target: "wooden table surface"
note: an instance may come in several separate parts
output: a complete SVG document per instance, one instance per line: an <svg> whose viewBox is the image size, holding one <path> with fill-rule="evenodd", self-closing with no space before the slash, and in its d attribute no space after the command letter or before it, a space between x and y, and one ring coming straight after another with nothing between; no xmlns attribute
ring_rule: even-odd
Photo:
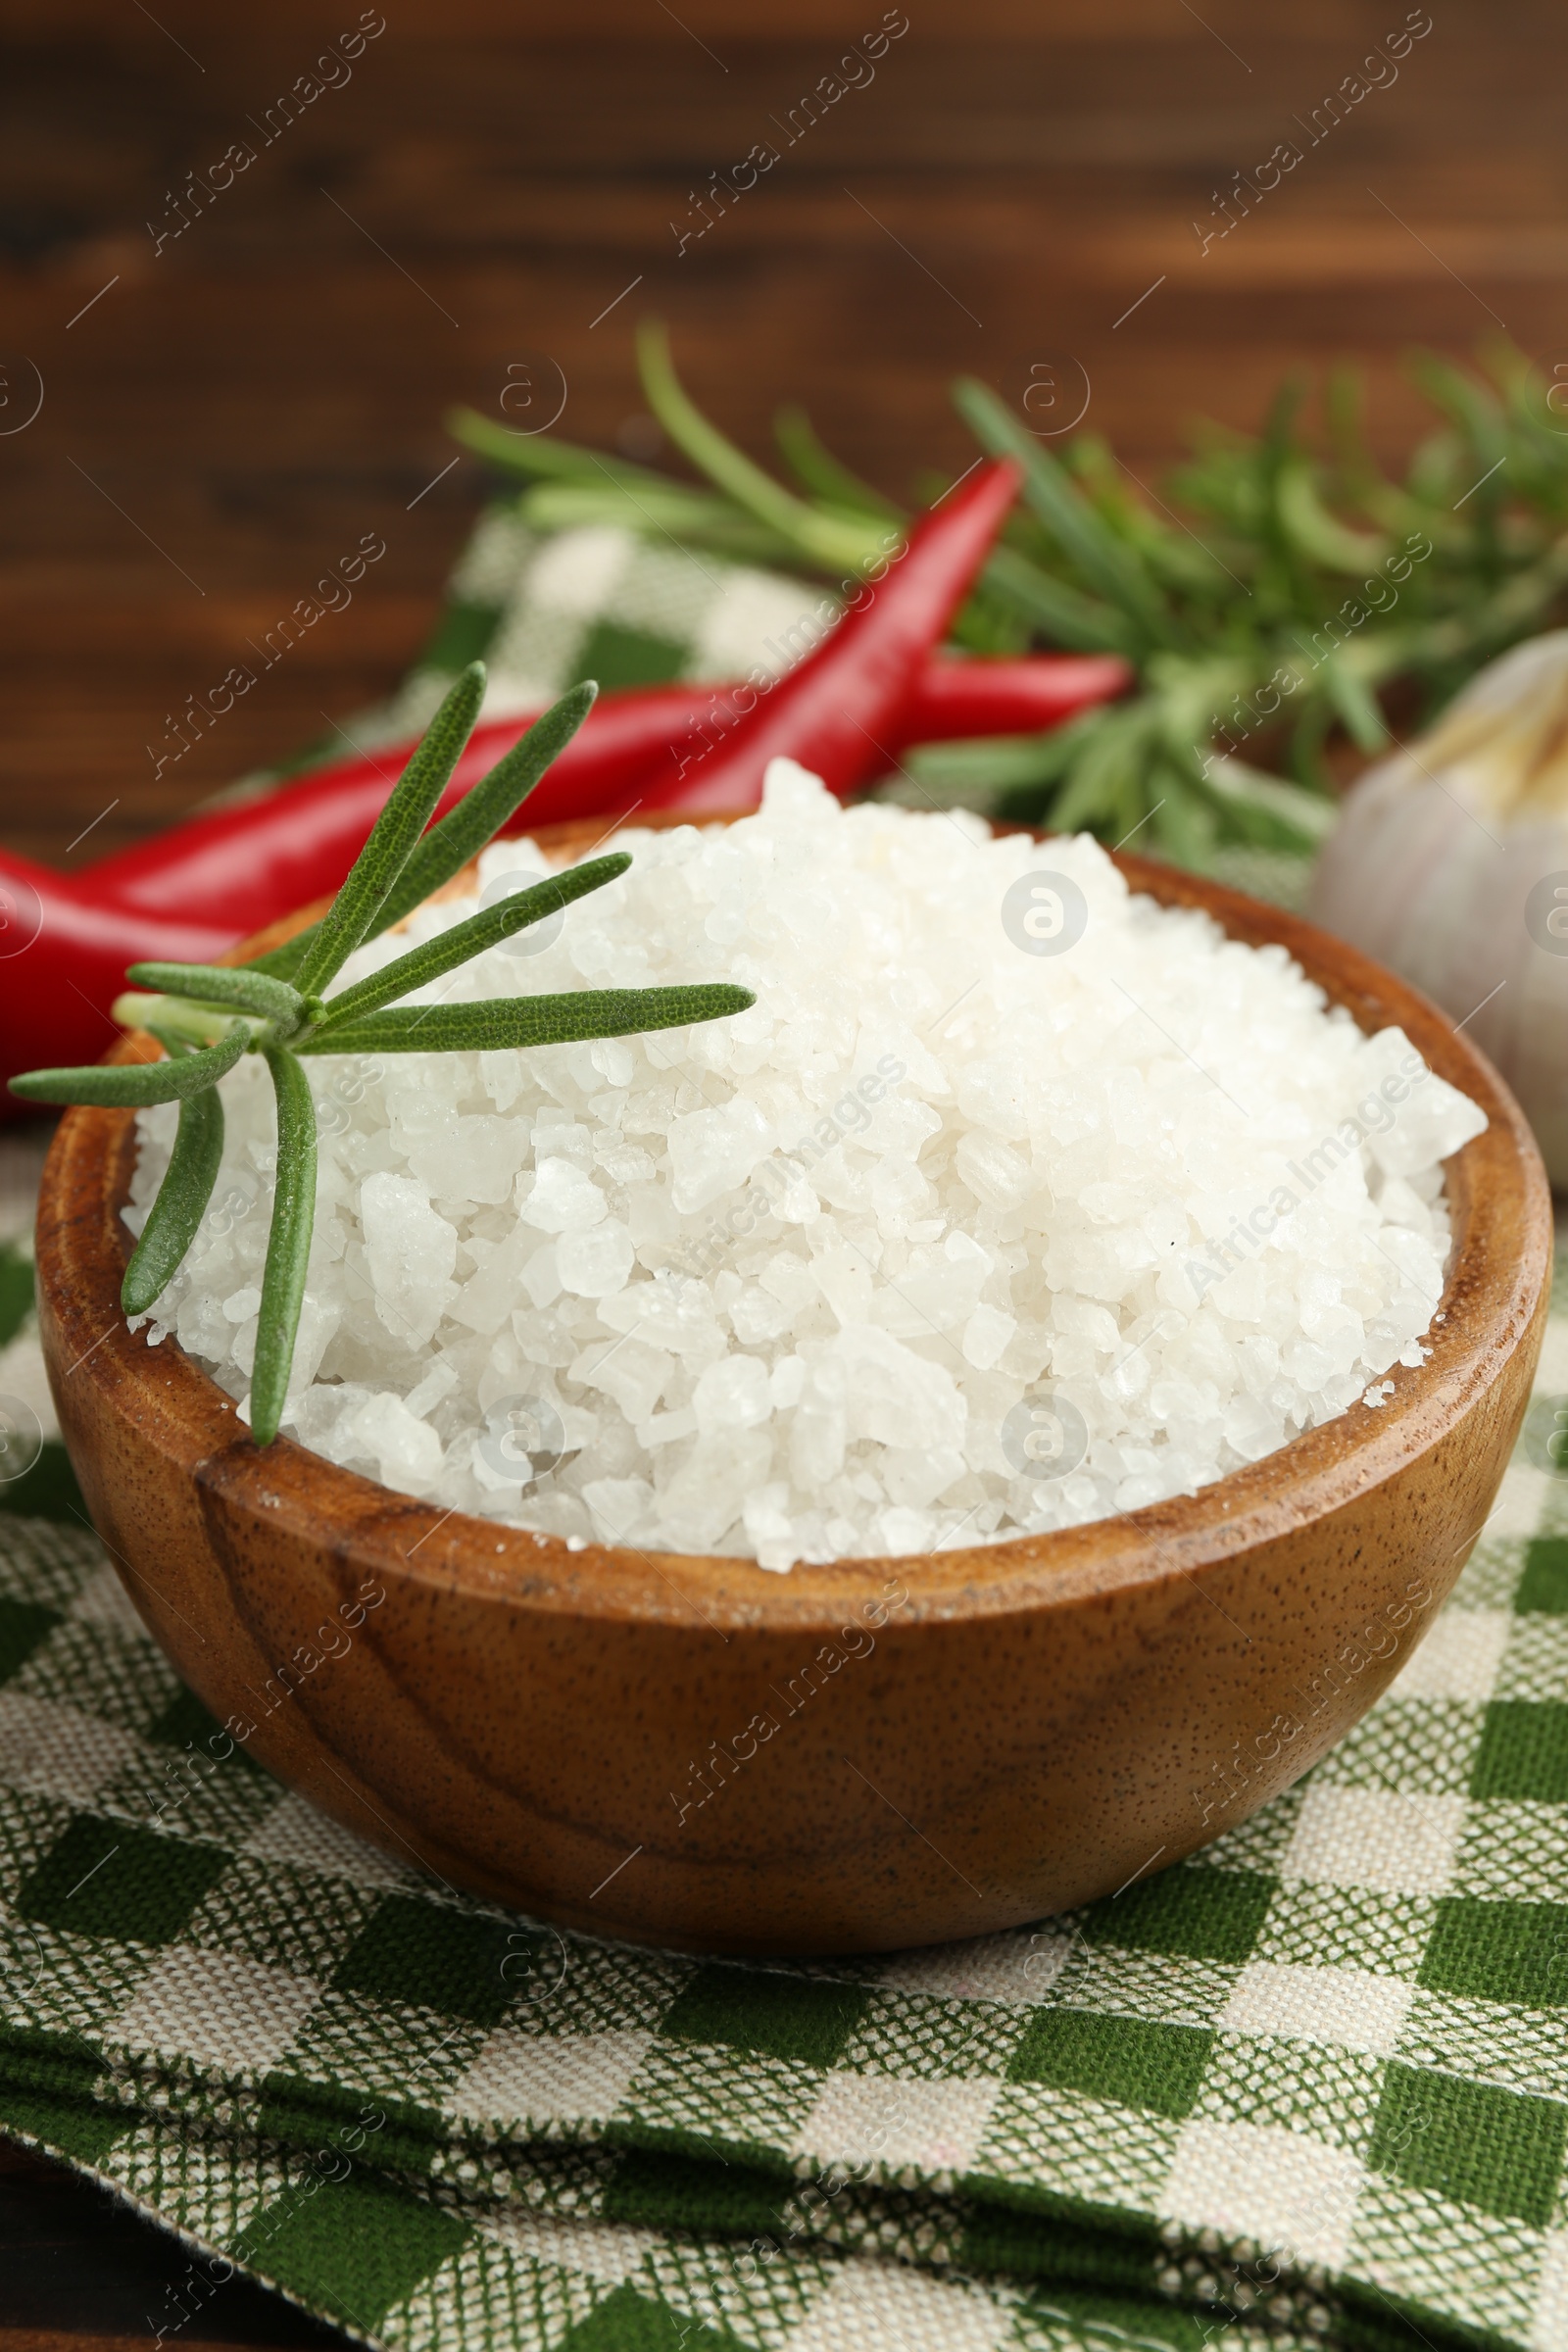
<svg viewBox="0 0 1568 2352"><path fill-rule="evenodd" d="M1041 368L1084 371L1090 424L1150 483L1200 414L1252 427L1285 370L1352 356L1369 373L1373 437L1390 458L1407 449L1425 415L1400 367L1418 344L1461 355L1504 331L1531 354L1568 353L1568 23L1542 0L1323 0L1311 9L1249 0L908 0L885 54L809 125L800 103L885 16L879 0L386 0L384 30L286 127L274 102L360 15L349 0L271 0L264 19L173 1L0 0L5 326L0 329L0 843L68 867L131 841L385 692L416 654L483 488L481 468L443 437L443 409L461 399L496 416L510 368L565 383L563 432L607 444L640 429L629 344L639 316L662 315L698 399L760 455L774 403L798 397L851 464L901 492L918 467L969 463L944 386L971 369L1016 400ZM138 2342L184 2255L55 2169L12 2151L0 2163L0 2349ZM321 623L181 759L153 773L171 722L368 531L387 544L347 609ZM209 2307L207 2341L275 2345L324 2339L278 2302L238 2282ZM700 237L699 193L764 141L780 161ZM1301 161L1245 214L1220 200L1289 140ZM175 203L239 139L257 159L225 191ZM1430 26L1394 62L1387 43L1405 24Z"/></svg>

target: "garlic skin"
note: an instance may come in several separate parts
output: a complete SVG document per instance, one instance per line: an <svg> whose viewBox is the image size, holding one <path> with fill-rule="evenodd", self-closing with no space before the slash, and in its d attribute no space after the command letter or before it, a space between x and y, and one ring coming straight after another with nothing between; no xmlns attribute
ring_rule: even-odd
<svg viewBox="0 0 1568 2352"><path fill-rule="evenodd" d="M1471 679L1427 737L1378 762L1351 790L1315 869L1308 903L1309 916L1422 989L1455 1019L1493 1060L1530 1119L1553 1185L1568 1187L1568 629L1544 635L1512 649Z"/></svg>

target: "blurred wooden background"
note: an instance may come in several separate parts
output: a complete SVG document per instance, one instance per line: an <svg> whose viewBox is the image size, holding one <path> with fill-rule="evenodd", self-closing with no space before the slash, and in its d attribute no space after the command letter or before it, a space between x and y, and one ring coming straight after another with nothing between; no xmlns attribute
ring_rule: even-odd
<svg viewBox="0 0 1568 2352"><path fill-rule="evenodd" d="M0 326L0 841L68 865L122 845L387 690L418 648L482 490L482 469L443 437L442 412L457 399L496 414L510 366L543 354L564 376L564 432L608 443L637 426L629 339L640 314L666 317L693 391L759 453L776 401L798 397L852 464L900 491L917 467L969 462L945 387L968 368L1019 400L1037 365L1074 359L1093 389L1087 417L1151 483L1200 413L1253 426L1284 372L1348 354L1369 371L1374 438L1392 458L1422 429L1399 361L1418 343L1461 355L1502 331L1536 355L1568 349L1568 23L1543 0L1430 0L1430 30L1330 129L1322 102L1423 8L1398 0L906 0L908 30L706 235L677 250L697 190L765 141L884 13L881 0L385 0L385 28L270 145L256 122L361 15L357 0L273 0L258 15L170 0L1 0ZM161 2265L183 2259L29 2158L0 2165L0 2349L140 2336ZM348 609L322 622L161 780L145 748L367 530L387 543ZM235 2288L204 2320L212 2340L304 2342L310 2331L281 2308ZM1285 141L1303 159L1223 240L1217 199ZM157 248L191 171L205 179L235 139L257 147L257 161Z"/></svg>
<svg viewBox="0 0 1568 2352"><path fill-rule="evenodd" d="M908 31L705 237L676 252L695 189L744 158L883 16L882 0L797 0L787 11L729 0L588 0L521 9L485 0L386 0L386 30L269 147L253 123L361 14L355 0L284 0L260 15L170 0L5 0L2 111L6 403L0 410L0 839L34 856L77 862L126 842L385 690L416 649L481 489L481 467L444 439L442 413L457 398L494 413L510 363L543 353L564 372L564 432L610 441L637 411L629 339L639 314L663 314L696 395L758 450L776 400L799 396L855 465L900 488L918 465L968 462L944 387L966 368L1019 398L1037 362L1070 353L1093 385L1088 418L1149 481L1198 412L1251 425L1287 367L1352 354L1371 371L1376 438L1396 453L1419 427L1398 361L1417 342L1462 353L1503 327L1532 351L1568 341L1564 21L1540 0L1432 0L1431 25L1387 80L1309 145L1313 110L1416 10L1395 0L1330 0L1306 13L1280 0L908 1ZM388 544L358 593L159 781L146 746L367 529ZM1200 247L1221 194L1292 138L1304 158L1225 240ZM156 251L191 170L204 178L236 138L258 148L257 162Z"/></svg>

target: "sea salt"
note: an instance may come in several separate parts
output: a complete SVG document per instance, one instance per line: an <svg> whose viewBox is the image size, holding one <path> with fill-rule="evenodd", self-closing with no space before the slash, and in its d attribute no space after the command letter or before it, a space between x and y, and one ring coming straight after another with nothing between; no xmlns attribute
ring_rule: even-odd
<svg viewBox="0 0 1568 2352"><path fill-rule="evenodd" d="M576 905L537 955L494 951L439 983L441 1001L731 977L757 992L754 1009L709 1026L532 1052L308 1060L321 1142L318 1220L285 1429L322 1455L431 1502L567 1540L752 1555L763 1567L1007 1540L1189 1494L1344 1411L1383 1409L1438 1309L1449 1238L1441 1161L1486 1125L1480 1110L1427 1069L1397 1029L1366 1039L1280 949L1232 943L1205 914L1136 898L1094 841L994 837L976 816L840 804L790 761L772 763L761 812L731 827L622 833L630 873ZM156 1315L246 1412L276 1147L267 1072L250 1056L223 1081L226 1145L212 1208ZM144 1111L128 1225L139 1230L173 1140L173 1106ZM420 908L403 937L362 950L344 975L358 978L473 910L460 899ZM537 847L519 840L484 854L479 892L547 870Z"/></svg>

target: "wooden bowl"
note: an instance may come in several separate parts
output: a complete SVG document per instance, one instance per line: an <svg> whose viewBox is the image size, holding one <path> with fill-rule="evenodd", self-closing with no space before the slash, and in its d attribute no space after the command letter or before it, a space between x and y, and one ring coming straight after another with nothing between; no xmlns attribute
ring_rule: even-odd
<svg viewBox="0 0 1568 2352"><path fill-rule="evenodd" d="M745 1558L579 1549L404 1497L282 1440L259 1452L217 1385L175 1344L130 1336L118 1305L134 1142L132 1114L80 1108L64 1118L44 1175L37 1250L42 1334L63 1431L94 1519L148 1625L190 1687L267 1767L368 1839L482 1895L604 1936L733 1953L805 1953L911 1946L1014 1926L1110 1891L1192 1851L1292 1782L1364 1712L1431 1623L1491 1508L1528 1399L1545 1310L1552 1228L1544 1173L1522 1114L1481 1054L1413 989L1307 923L1189 875L1124 857L1128 879L1163 904L1205 906L1236 939L1280 942L1367 1030L1399 1023L1434 1069L1483 1105L1490 1127L1447 1163L1454 1249L1431 1356L1379 1411L1360 1406L1199 1494L1069 1531L917 1558L867 1558L769 1575ZM579 855L595 829L560 826L539 835L551 852Z"/></svg>

